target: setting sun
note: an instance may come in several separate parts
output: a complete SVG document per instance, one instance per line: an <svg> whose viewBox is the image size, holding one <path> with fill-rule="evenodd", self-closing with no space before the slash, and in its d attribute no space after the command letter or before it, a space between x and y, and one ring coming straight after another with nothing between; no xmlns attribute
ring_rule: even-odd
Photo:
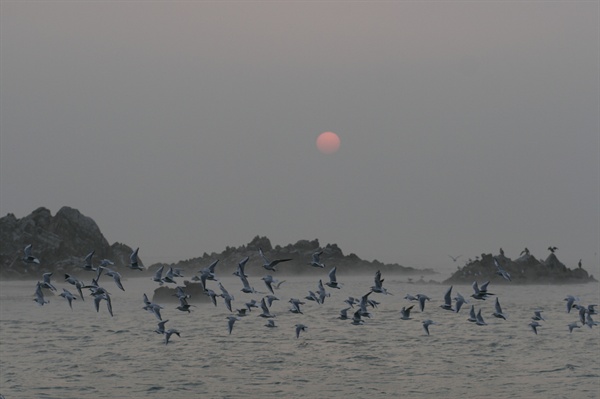
<svg viewBox="0 0 600 399"><path fill-rule="evenodd" d="M336 152L340 147L341 141L339 137L336 133L330 132L323 132L318 136L316 141L316 145L319 151L324 154L331 154Z"/></svg>

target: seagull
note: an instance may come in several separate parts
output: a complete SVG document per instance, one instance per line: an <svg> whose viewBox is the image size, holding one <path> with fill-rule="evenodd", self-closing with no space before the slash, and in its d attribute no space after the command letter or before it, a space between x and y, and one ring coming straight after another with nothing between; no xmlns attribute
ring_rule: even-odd
<svg viewBox="0 0 600 399"><path fill-rule="evenodd" d="M529 250L526 246L523 251L520 254L520 256L525 255L523 254L528 255L530 254L530 252Z"/></svg>
<svg viewBox="0 0 600 399"><path fill-rule="evenodd" d="M40 264L40 262L38 258L32 255L32 244L28 244L24 249L24 257L21 259L26 263L31 263Z"/></svg>
<svg viewBox="0 0 600 399"><path fill-rule="evenodd" d="M359 303L359 307L360 315L363 317L371 317L371 313L369 312L367 308L368 302L368 296L374 291L369 291L367 294L363 295Z"/></svg>
<svg viewBox="0 0 600 399"><path fill-rule="evenodd" d="M174 268L173 270L172 268L172 275L175 277L185 277L182 274L182 270L178 268Z"/></svg>
<svg viewBox="0 0 600 399"><path fill-rule="evenodd" d="M497 274L503 277L505 280L510 281L511 281L511 277L509 273L501 267L499 263L495 257L492 258L497 269L496 275Z"/></svg>
<svg viewBox="0 0 600 399"><path fill-rule="evenodd" d="M350 324L356 325L360 325L364 324L364 320L362 320L362 318L360 310L355 311L352 318L352 323Z"/></svg>
<svg viewBox="0 0 600 399"><path fill-rule="evenodd" d="M480 292L487 296L496 295L488 292L487 288L490 283L490 281L487 281L480 285L479 288Z"/></svg>
<svg viewBox="0 0 600 399"><path fill-rule="evenodd" d="M336 272L337 268L335 267L333 267L329 273L328 275L329 279L329 282L326 282L326 285L332 288L335 288L340 289L340 286L336 278Z"/></svg>
<svg viewBox="0 0 600 399"><path fill-rule="evenodd" d="M456 262L462 255L455 256L449 255L448 256L454 261L452 262Z"/></svg>
<svg viewBox="0 0 600 399"><path fill-rule="evenodd" d="M278 300L280 299L273 295L268 295L266 296L265 297L266 301L269 307L271 307L273 302L273 301Z"/></svg>
<svg viewBox="0 0 600 399"><path fill-rule="evenodd" d="M313 253L311 262L308 264L314 267L320 268L324 268L325 266L325 264L321 263L320 260L320 255L324 252L321 250L318 251Z"/></svg>
<svg viewBox="0 0 600 399"><path fill-rule="evenodd" d="M318 303L320 303L320 299L319 298L313 291L309 290L309 294L304 298L311 301L314 301Z"/></svg>
<svg viewBox="0 0 600 399"><path fill-rule="evenodd" d="M215 306L217 306L216 297L218 296L222 296L223 295L217 294L212 290L210 289L205 289L204 291L207 296L209 296L209 297L214 305Z"/></svg>
<svg viewBox="0 0 600 399"><path fill-rule="evenodd" d="M243 273L239 275L240 280L241 279L243 286L243 287L241 290L242 292L247 293L257 293L257 292L254 288L250 286L246 276Z"/></svg>
<svg viewBox="0 0 600 399"><path fill-rule="evenodd" d="M453 307L452 309L452 304L451 293L453 286L450 286L448 290L446 292L444 296L444 304L440 305L441 308L447 310L454 311Z"/></svg>
<svg viewBox="0 0 600 399"><path fill-rule="evenodd" d="M199 271L201 280L203 287L207 288L206 287L206 280L218 281L215 275L215 269L220 259L216 259L218 260L213 261L209 266Z"/></svg>
<svg viewBox="0 0 600 399"><path fill-rule="evenodd" d="M163 285L163 281L162 274L164 269L164 265L161 265L160 268L158 268L154 275L152 279L153 281L158 283L162 286Z"/></svg>
<svg viewBox="0 0 600 399"><path fill-rule="evenodd" d="M419 302L420 307L420 311L422 312L424 311L425 303L426 300L430 300L430 299L427 295L421 294L417 294L416 297Z"/></svg>
<svg viewBox="0 0 600 399"><path fill-rule="evenodd" d="M338 318L342 320L347 320L348 318L348 316L347 311L351 309L350 307L346 307L348 308L341 309L340 312L340 316Z"/></svg>
<svg viewBox="0 0 600 399"><path fill-rule="evenodd" d="M143 295L143 300L145 305L142 309L149 311L149 312L154 314L156 318L160 321L162 321L162 318L160 313L160 309L163 309L163 307L150 301L145 293Z"/></svg>
<svg viewBox="0 0 600 399"><path fill-rule="evenodd" d="M489 281L485 283L480 287L478 287L477 281L472 282L472 287L475 293L470 296L472 297L479 300L485 300L487 296L491 295L495 295L494 294L488 293L487 290L487 286L489 283Z"/></svg>
<svg viewBox="0 0 600 399"><path fill-rule="evenodd" d="M170 329L166 331L165 332L165 344L166 346L169 342L170 338L173 334L175 334L179 337L180 337L180 333L178 330L174 329Z"/></svg>
<svg viewBox="0 0 600 399"><path fill-rule="evenodd" d="M301 331L306 331L306 330L308 327L303 324L296 324L295 327L296 334L296 338L300 338L299 337Z"/></svg>
<svg viewBox="0 0 600 399"><path fill-rule="evenodd" d="M567 325L567 326L569 329L569 333L572 333L573 329L576 328L580 328L580 325L579 327L578 322L573 322Z"/></svg>
<svg viewBox="0 0 600 399"><path fill-rule="evenodd" d="M502 318L502 319L506 320L506 318L502 311L501 306L500 306L498 297L496 297L495 306L495 311L492 315L498 318Z"/></svg>
<svg viewBox="0 0 600 399"><path fill-rule="evenodd" d="M475 315L474 305L472 305L470 310L469 317L467 320L470 322L477 322L476 313Z"/></svg>
<svg viewBox="0 0 600 399"><path fill-rule="evenodd" d="M429 326L432 325L436 324L436 323L429 319L422 321L423 328L427 335L429 336L430 334L429 330Z"/></svg>
<svg viewBox="0 0 600 399"><path fill-rule="evenodd" d="M318 290L319 299L318 303L323 305L325 298L330 296L330 294L326 292L323 285L322 280L319 280L318 287L317 292Z"/></svg>
<svg viewBox="0 0 600 399"><path fill-rule="evenodd" d="M82 288L86 288L90 289L92 295L100 294L106 292L106 290L98 285L98 279L97 278L93 279L90 285L87 285Z"/></svg>
<svg viewBox="0 0 600 399"><path fill-rule="evenodd" d="M384 279L381 278L381 272L378 270L375 275L374 279L374 283L375 285L371 287L372 292L381 293L388 295L392 295L382 286Z"/></svg>
<svg viewBox="0 0 600 399"><path fill-rule="evenodd" d="M354 308L354 304L358 304L360 301L357 299L353 297L349 296L345 301L344 299L344 303L346 303L351 306L350 307Z"/></svg>
<svg viewBox="0 0 600 399"><path fill-rule="evenodd" d="M222 293L221 295L224 299L227 309L231 312L232 312L231 301L234 300L234 297L228 293L228 292L219 281L219 288L221 289Z"/></svg>
<svg viewBox="0 0 600 399"><path fill-rule="evenodd" d="M563 299L568 302L567 303L566 308L567 306L567 313L570 313L571 310L574 306L574 304L577 300L577 298L571 295L568 295Z"/></svg>
<svg viewBox="0 0 600 399"><path fill-rule="evenodd" d="M185 297L179 297L180 305L177 307L175 308L183 312L188 311L186 312L191 313L190 309L189 308L194 305L189 305Z"/></svg>
<svg viewBox="0 0 600 399"><path fill-rule="evenodd" d="M555 246L549 246L548 249L551 253L554 253L558 248Z"/></svg>
<svg viewBox="0 0 600 399"><path fill-rule="evenodd" d="M372 299L368 299L367 303L369 303L367 304L374 308L378 308L376 307L381 303L377 301Z"/></svg>
<svg viewBox="0 0 600 399"><path fill-rule="evenodd" d="M160 321L158 324L157 329L153 330L157 333L160 334L165 334L165 324L170 320L163 320L165 321Z"/></svg>
<svg viewBox="0 0 600 399"><path fill-rule="evenodd" d="M578 309L579 317L579 318L582 324L585 324L586 322L586 318L587 308L578 304L573 306Z"/></svg>
<svg viewBox="0 0 600 399"><path fill-rule="evenodd" d="M245 303L246 307L247 307L248 311L251 311L251 308L258 308L257 301L255 299L251 299L250 301Z"/></svg>
<svg viewBox="0 0 600 399"><path fill-rule="evenodd" d="M112 304L111 299L108 293L104 290L100 291L100 290L93 294L94 298L94 302L97 312L99 312L99 307L100 301L104 299L107 303L107 308L111 317L113 317Z"/></svg>
<svg viewBox="0 0 600 399"><path fill-rule="evenodd" d="M235 321L241 320L240 319L240 318L236 316L227 316L228 322L228 330L229 334L231 334Z"/></svg>
<svg viewBox="0 0 600 399"><path fill-rule="evenodd" d="M259 255L263 258L264 264L263 262L263 267L267 270L275 271L278 270L274 267L279 263L284 262L292 260L291 258L281 259L276 259L271 261L267 258L265 256L261 248L259 248Z"/></svg>
<svg viewBox="0 0 600 399"><path fill-rule="evenodd" d="M238 318L239 317L243 317L247 316L247 312L249 312L250 311L246 308L241 308L243 309L236 309Z"/></svg>
<svg viewBox="0 0 600 399"><path fill-rule="evenodd" d="M267 322L268 323L264 325L267 327L272 328L279 327L274 323L276 322L272 319L268 319Z"/></svg>
<svg viewBox="0 0 600 399"><path fill-rule="evenodd" d="M487 325L484 320L481 314L481 310L480 308L476 316L476 322L474 322L478 325Z"/></svg>
<svg viewBox="0 0 600 399"><path fill-rule="evenodd" d="M65 281L75 286L77 289L79 293L82 300L83 302L84 300L83 294L82 292L82 288L86 285L81 281L79 280L75 277L68 274L65 274Z"/></svg>
<svg viewBox="0 0 600 399"><path fill-rule="evenodd" d="M265 283L267 287L272 294L274 294L273 285L277 280L275 280L271 275L267 275L262 278L262 279Z"/></svg>
<svg viewBox="0 0 600 399"><path fill-rule="evenodd" d="M403 307L401 311L401 319L404 320L410 320L410 312L414 305L409 306L411 307Z"/></svg>
<svg viewBox="0 0 600 399"><path fill-rule="evenodd" d="M265 298L262 298L261 301L261 305L262 313L258 316L265 318L272 318L276 316L272 314L271 314L267 305L265 301Z"/></svg>
<svg viewBox="0 0 600 399"><path fill-rule="evenodd" d="M163 279L164 282L167 283L176 284L178 283L174 280L175 274L174 276L174 271L172 267L171 266Z"/></svg>
<svg viewBox="0 0 600 399"><path fill-rule="evenodd" d="M114 281L118 288L119 288L123 291L125 291L125 290L121 282L121 277L120 273L117 272L108 268L102 267L104 266L99 266L99 270L106 269L105 274L110 277L112 277Z"/></svg>
<svg viewBox="0 0 600 399"><path fill-rule="evenodd" d="M274 281L273 286L273 288L276 289L280 289L280 286L287 280L282 280L280 281L275 283Z"/></svg>
<svg viewBox="0 0 600 399"><path fill-rule="evenodd" d="M130 256L130 262L129 267L134 270L139 270L141 271L145 269L144 266L139 264L138 254L139 248L138 248L132 252Z"/></svg>
<svg viewBox="0 0 600 399"><path fill-rule="evenodd" d="M457 292L456 296L454 298L455 302L456 300L455 309L456 313L458 313L461 308L463 304L468 303L465 299L461 294Z"/></svg>
<svg viewBox="0 0 600 399"><path fill-rule="evenodd" d="M245 266L249 259L249 257L247 256L239 262L238 265L237 270L232 274L241 278L242 277L249 277L245 274L244 270Z"/></svg>
<svg viewBox="0 0 600 399"><path fill-rule="evenodd" d="M43 280L41 284L43 288L46 288L51 290L52 291L57 291L56 287L51 283L51 277L53 273L52 272L48 272L43 274Z"/></svg>
<svg viewBox="0 0 600 399"><path fill-rule="evenodd" d="M534 333L537 335L537 327L538 327L542 326L536 321L532 321L529 325Z"/></svg>
<svg viewBox="0 0 600 399"><path fill-rule="evenodd" d="M63 287L63 292L60 294L58 295L68 300L69 305L71 308L72 310L72 301L77 299L71 292L64 288Z"/></svg>
<svg viewBox="0 0 600 399"><path fill-rule="evenodd" d="M33 300L41 306L42 306L47 303L49 303L49 301L46 301L43 294L41 287L42 287L40 282L38 282L36 287L35 296L36 296Z"/></svg>
<svg viewBox="0 0 600 399"><path fill-rule="evenodd" d="M587 316L585 323L589 328L593 328L594 325L598 325L598 322L594 321L591 316L592 315L588 313Z"/></svg>
<svg viewBox="0 0 600 399"><path fill-rule="evenodd" d="M405 295L404 299L406 299L410 301L417 301L418 299L417 297L410 294L406 294L408 295Z"/></svg>
<svg viewBox="0 0 600 399"><path fill-rule="evenodd" d="M85 270L90 271L97 271L98 269L92 266L92 258L95 252L93 249L91 252L86 255L84 259L84 263L81 267Z"/></svg>
<svg viewBox="0 0 600 399"><path fill-rule="evenodd" d="M536 321L541 320L545 321L545 320L541 314L542 310L535 310L534 312L534 316L531 317L532 320Z"/></svg>
<svg viewBox="0 0 600 399"><path fill-rule="evenodd" d="M303 314L303 313L300 308L300 305L305 303L295 298L290 298L289 302L293 305L292 306L290 309L290 312L298 314Z"/></svg>
<svg viewBox="0 0 600 399"><path fill-rule="evenodd" d="M99 266L104 267L106 267L114 265L114 264L115 263L108 259L102 259L99 264Z"/></svg>

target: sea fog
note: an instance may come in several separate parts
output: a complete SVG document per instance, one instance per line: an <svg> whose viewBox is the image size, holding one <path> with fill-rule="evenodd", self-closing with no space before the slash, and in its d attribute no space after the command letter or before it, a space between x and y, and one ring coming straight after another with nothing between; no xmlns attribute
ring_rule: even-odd
<svg viewBox="0 0 600 399"><path fill-rule="evenodd" d="M470 301L457 313L440 308L448 286L436 284L409 284L404 276L384 275L384 286L392 295L373 293L368 297L379 302L362 326L337 318L347 296L360 297L371 290L373 275L338 275L341 289L325 288L330 295L322 305L305 299L301 314L290 313L289 298L304 298L309 290L316 291L319 277L289 277L278 272L273 275L284 282L275 293L278 298L271 306L277 328L267 328L258 308L236 321L230 335L226 324L229 313L220 297L217 304L195 301L190 313L178 311L175 302L160 302L166 327L179 330L181 337L173 335L166 346L164 336L155 332L158 320L143 308L143 293L150 297L157 286L148 275L123 280L125 291L120 291L109 278L100 283L111 293L114 317L110 316L103 300L97 313L88 290L84 290L85 302L76 299L71 310L66 300L43 290L50 303L40 306L33 301L36 281L0 281L0 393L7 398L145 398L149 397L198 398L284 397L289 398L339 397L406 398L457 397L597 398L600 387L599 341L600 326L575 328L571 334L566 325L579 319L576 309L567 314L565 296L578 296L580 305L600 304L599 284L569 285L489 285L489 292L496 294L483 301L471 298L472 288L468 285L453 286L452 297L458 292ZM253 298L259 301L268 292L260 277L249 276L250 284L261 293L249 294L239 292L243 285L235 275L218 279L234 297L233 312ZM467 321L470 305L481 311L487 325L479 326ZM544 318L536 336L529 326L534 310L541 310ZM430 296L422 313L417 303L404 299L406 294ZM493 318L495 297L500 301L507 320ZM64 287L76 294L76 288L58 279L52 281L60 293ZM408 320L400 320L400 308L415 305ZM421 324L426 318L434 321L427 336ZM308 326L296 339L295 324ZM208 281L208 287L220 293L217 282Z"/></svg>

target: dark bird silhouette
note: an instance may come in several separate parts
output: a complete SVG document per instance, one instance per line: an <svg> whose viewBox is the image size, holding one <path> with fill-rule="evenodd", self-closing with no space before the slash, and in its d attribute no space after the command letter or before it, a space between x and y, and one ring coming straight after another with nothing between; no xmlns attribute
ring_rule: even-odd
<svg viewBox="0 0 600 399"><path fill-rule="evenodd" d="M263 266L266 270L276 271L275 266L280 263L292 260L291 258L270 260L266 258L261 248L259 248L259 253L263 260L264 261Z"/></svg>
<svg viewBox="0 0 600 399"><path fill-rule="evenodd" d="M454 261L452 262L456 262L462 255L455 256L449 255L448 256Z"/></svg>

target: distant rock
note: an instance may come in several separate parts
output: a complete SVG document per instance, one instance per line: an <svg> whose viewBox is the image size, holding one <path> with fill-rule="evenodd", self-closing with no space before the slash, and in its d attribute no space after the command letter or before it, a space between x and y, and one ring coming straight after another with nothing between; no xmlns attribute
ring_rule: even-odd
<svg viewBox="0 0 600 399"><path fill-rule="evenodd" d="M513 284L567 284L593 282L597 281L583 268L570 269L559 260L553 251L544 261L537 259L527 251L514 261L501 254L495 256L501 267L509 273ZM492 254L484 254L474 260L470 260L464 267L460 267L451 277L442 283L447 284L480 282L488 280L498 283L509 283L501 276L496 273L497 269L494 263Z"/></svg>
<svg viewBox="0 0 600 399"><path fill-rule="evenodd" d="M132 249L126 245L119 243L109 244L93 219L82 214L78 210L64 206L53 217L48 209L40 207L27 216L17 220L13 213L0 218L0 239L2 243L0 250L0 278L41 278L41 274L48 271L71 274L75 273L85 280L87 272L92 278L92 273L81 269L84 257L93 250L95 254L93 259L95 266L104 258L112 260L115 264L114 268L126 275L133 271L126 269ZM40 259L40 264L27 264L22 261L24 246L32 244L33 254Z"/></svg>
<svg viewBox="0 0 600 399"><path fill-rule="evenodd" d="M248 255L249 260L246 266L246 272L263 275L267 272L262 268L262 260L258 253L260 247L269 259L286 258L291 258L291 261L277 265L278 275L309 275L313 274L323 275L336 265L338 269L338 275L345 272L364 273L375 273L378 269L383 273L396 273L408 275L428 275L437 273L430 269L417 269L396 264L385 264L376 260L370 261L363 260L354 254L344 255L342 251L337 244L331 244L321 245L318 239L310 240L300 240L295 243L284 246L273 246L267 237L256 236L247 244L236 248L227 246L221 253L205 253L200 257L181 261L172 264L160 263L151 265L149 269L154 271L163 265L167 269L171 267L183 270L186 276L193 276L198 274L199 270L207 266L215 260L219 259L219 263L216 268L216 274L231 275L236 269L239 262ZM319 259L326 265L326 270L309 266L313 253L320 248L323 252Z"/></svg>
<svg viewBox="0 0 600 399"><path fill-rule="evenodd" d="M93 219L82 214L78 210L65 206L58 211L54 217L47 208L38 208L28 216L18 219L11 213L0 219L0 237L2 244L0 251L0 278L40 278L42 273L49 271L60 273L75 274L85 280L94 276L91 272L85 271L81 268L85 257L90 251L95 251L93 262L96 266L102 258L111 259L115 264L113 268L125 276L141 276L141 272L131 270L127 267L132 248L122 243L109 244ZM322 250L321 261L326 264L326 272L336 265L339 273L347 272L370 273L380 270L384 273L398 273L408 275L437 274L432 269L416 269L395 264L385 264L376 260L370 261L363 260L353 253L345 255L337 244L321 245L318 240L300 240L294 244L273 247L269 238L256 235L247 245L236 247L227 246L221 253L205 253L200 257L180 261L175 264L155 264L149 268L152 273L162 265L166 266L165 271L171 266L182 269L185 276L193 277L201 269L217 259L221 260L216 270L218 274L232 274L237 267L238 262L246 256L250 258L246 269L255 273L265 274L257 249L262 248L266 256L272 258L292 258L292 261L278 265L279 274L292 274L297 275L324 274L323 270L309 266L313 251ZM27 264L22 261L24 246L32 244L33 254L40 259L40 264Z"/></svg>

